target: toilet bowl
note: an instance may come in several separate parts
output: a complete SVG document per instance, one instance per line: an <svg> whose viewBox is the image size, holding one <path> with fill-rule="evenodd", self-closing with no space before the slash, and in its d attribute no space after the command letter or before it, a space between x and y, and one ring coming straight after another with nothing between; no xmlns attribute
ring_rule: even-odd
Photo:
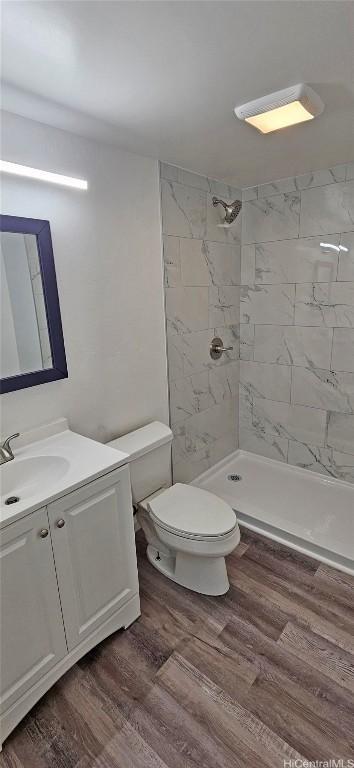
<svg viewBox="0 0 354 768"><path fill-rule="evenodd" d="M172 438L172 430L156 421L146 426L113 441L108 444L126 453L130 467L133 502L136 506L138 519L147 540L147 557L153 566L168 578L189 589L207 595L223 595L229 588L225 556L231 553L240 541L240 533L235 513L229 505L217 496L205 490L181 483L171 485L170 466L170 449Z"/></svg>
<svg viewBox="0 0 354 768"><path fill-rule="evenodd" d="M183 586L203 594L214 595L224 594L228 590L229 586L225 562L225 556L231 553L240 541L240 535L235 513L226 503L213 494L195 487L178 483L142 501L139 506L138 518L148 541L147 555L150 562L162 573ZM155 535L151 537L151 525Z"/></svg>

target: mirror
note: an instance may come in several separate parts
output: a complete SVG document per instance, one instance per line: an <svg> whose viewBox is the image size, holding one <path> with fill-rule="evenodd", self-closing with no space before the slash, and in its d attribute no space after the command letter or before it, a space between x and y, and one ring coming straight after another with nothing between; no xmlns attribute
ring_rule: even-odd
<svg viewBox="0 0 354 768"><path fill-rule="evenodd" d="M38 370L52 367L52 360L44 298L43 286L36 239L35 235L5 232L0 232L1 313L1 379Z"/></svg>
<svg viewBox="0 0 354 768"><path fill-rule="evenodd" d="M1 392L6 392L58 379L67 377L66 363L51 237L49 222L36 219L31 219L1 215L0 220L0 270L1 290L0 294L1 344L0 364Z"/></svg>

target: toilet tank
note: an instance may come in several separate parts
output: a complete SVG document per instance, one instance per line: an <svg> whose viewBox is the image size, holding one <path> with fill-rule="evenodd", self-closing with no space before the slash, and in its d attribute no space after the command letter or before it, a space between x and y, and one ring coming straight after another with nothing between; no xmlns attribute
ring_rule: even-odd
<svg viewBox="0 0 354 768"><path fill-rule="evenodd" d="M171 444L173 436L170 428L161 422L155 421L143 427L126 434L108 443L110 447L115 448L127 454L130 471L133 503L137 503L161 488L171 486Z"/></svg>

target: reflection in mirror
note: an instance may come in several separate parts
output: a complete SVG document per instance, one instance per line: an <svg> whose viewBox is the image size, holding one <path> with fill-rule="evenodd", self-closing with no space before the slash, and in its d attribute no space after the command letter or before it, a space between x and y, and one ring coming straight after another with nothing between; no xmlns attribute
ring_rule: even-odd
<svg viewBox="0 0 354 768"><path fill-rule="evenodd" d="M0 380L1 392L7 392L67 377L66 361L49 221L2 215L0 219L0 270L1 286L0 297L1 301L0 314Z"/></svg>
<svg viewBox="0 0 354 768"><path fill-rule="evenodd" d="M42 279L39 260L36 235L31 234L0 232L1 242L0 263L1 273L1 340L0 377L4 378L52 367L52 361Z"/></svg>

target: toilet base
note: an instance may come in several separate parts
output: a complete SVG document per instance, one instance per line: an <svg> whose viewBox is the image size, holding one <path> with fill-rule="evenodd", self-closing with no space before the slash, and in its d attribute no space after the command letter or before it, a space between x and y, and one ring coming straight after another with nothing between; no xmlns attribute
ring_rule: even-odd
<svg viewBox="0 0 354 768"><path fill-rule="evenodd" d="M201 556L197 556L182 552L172 552L168 555L160 551L150 543L147 547L147 557L150 563L159 571L170 579L184 587L204 595L216 596L225 594L228 590L230 585L228 579L224 556L215 557Z"/></svg>

